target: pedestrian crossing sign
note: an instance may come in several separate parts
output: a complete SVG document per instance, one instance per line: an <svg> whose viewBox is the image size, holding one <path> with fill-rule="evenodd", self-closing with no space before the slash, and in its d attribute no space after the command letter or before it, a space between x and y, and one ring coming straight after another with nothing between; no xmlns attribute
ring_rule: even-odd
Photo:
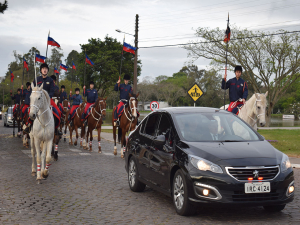
<svg viewBox="0 0 300 225"><path fill-rule="evenodd" d="M198 84L195 83L188 91L189 96L192 98L195 103L203 94L203 91L201 89L198 85Z"/></svg>

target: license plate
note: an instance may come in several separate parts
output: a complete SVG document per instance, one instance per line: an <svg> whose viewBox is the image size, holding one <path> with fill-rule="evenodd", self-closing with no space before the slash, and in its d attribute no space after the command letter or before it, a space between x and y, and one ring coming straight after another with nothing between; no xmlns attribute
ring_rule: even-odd
<svg viewBox="0 0 300 225"><path fill-rule="evenodd" d="M257 182L253 183L245 183L245 193L269 193L271 191L270 182Z"/></svg>

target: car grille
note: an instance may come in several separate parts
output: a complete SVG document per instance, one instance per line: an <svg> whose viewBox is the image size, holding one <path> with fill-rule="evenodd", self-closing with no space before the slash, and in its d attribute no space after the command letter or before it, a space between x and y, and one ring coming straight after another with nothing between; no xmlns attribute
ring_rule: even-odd
<svg viewBox="0 0 300 225"><path fill-rule="evenodd" d="M273 190L269 193L260 193L246 194L242 191L235 191L233 195L232 196L232 200L235 202L244 202L248 201L249 202L266 201L278 200L279 198L279 193L276 193L276 190Z"/></svg>
<svg viewBox="0 0 300 225"><path fill-rule="evenodd" d="M253 178L253 181L257 181L258 179L258 177L263 177L263 180L271 180L275 178L278 174L279 172L279 168L278 166L274 166L272 167L265 167L249 168L245 167L233 168L226 168L228 174L240 181L248 181L248 178ZM258 174L258 176L255 176L255 174Z"/></svg>

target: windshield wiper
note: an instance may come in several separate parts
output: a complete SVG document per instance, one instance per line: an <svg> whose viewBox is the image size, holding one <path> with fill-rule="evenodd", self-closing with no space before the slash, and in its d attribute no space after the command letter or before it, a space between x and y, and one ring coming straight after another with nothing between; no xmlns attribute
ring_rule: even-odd
<svg viewBox="0 0 300 225"><path fill-rule="evenodd" d="M224 141L220 141L223 142L242 142L239 140L222 140Z"/></svg>

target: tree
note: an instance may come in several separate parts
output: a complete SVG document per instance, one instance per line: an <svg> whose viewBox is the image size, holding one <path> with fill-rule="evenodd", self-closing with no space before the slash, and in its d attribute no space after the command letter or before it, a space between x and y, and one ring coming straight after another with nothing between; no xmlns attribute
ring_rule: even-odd
<svg viewBox="0 0 300 225"><path fill-rule="evenodd" d="M155 85L153 85L153 84L150 77L146 76L141 83L138 83L137 88L139 95L139 99L142 103L144 107L146 101L150 101L152 99L150 99L153 94L155 91Z"/></svg>
<svg viewBox="0 0 300 225"><path fill-rule="evenodd" d="M4 15L4 11L7 10L8 6L7 0L5 0L4 3L0 3L0 13L3 13Z"/></svg>
<svg viewBox="0 0 300 225"><path fill-rule="evenodd" d="M174 84L170 83L165 83L162 90L161 91L163 97L172 107L174 104L178 99L186 94L183 89L184 88L179 87Z"/></svg>
<svg viewBox="0 0 300 225"><path fill-rule="evenodd" d="M76 67L78 64L78 60L79 54L76 50L72 50L69 54L67 58L68 59L65 59L66 66L70 67L68 68L70 69L66 72L65 73L66 78L74 82L78 82L78 75L77 71L73 70L73 77L72 74L72 68L73 64L72 63L73 61Z"/></svg>
<svg viewBox="0 0 300 225"><path fill-rule="evenodd" d="M95 82L95 89L106 89L110 88L114 84L115 84L119 77L119 73L121 56L122 44L115 39L110 37L106 36L103 41L100 39L95 39L93 38L89 39L87 44L80 44L82 51L79 55L77 65L78 70L77 73L81 75L80 80L82 85L84 80L85 60L85 52L94 63L93 67L88 64L86 66L86 86L91 79ZM130 53L124 52L121 79L125 73L129 74L133 79L134 60L134 56ZM138 64L138 77L141 72L141 63L139 59Z"/></svg>
<svg viewBox="0 0 300 225"><path fill-rule="evenodd" d="M60 73L57 77L57 84L59 84L59 82L60 76L62 80L62 77L60 75L62 70L60 68L60 63L62 63L61 58L65 55L60 51L62 51L61 48L52 48L51 51L51 55L49 59L48 58L47 63L49 67L49 73L48 71L49 76L52 75L54 75L54 68L55 66Z"/></svg>
<svg viewBox="0 0 300 225"><path fill-rule="evenodd" d="M258 31L250 31L246 29L233 28L236 40L231 40L228 49L228 63L232 68L239 63L244 69L243 76L256 92L261 92L262 87L257 82L262 82L263 86L268 92L269 97L267 115L269 123L271 113L274 106L279 99L300 76L300 57L299 34L295 33L289 34L283 31L277 36L267 36L269 33ZM217 28L218 29L199 28L196 33L198 37L202 38L203 42L195 44L191 44L184 48L189 51L189 57L196 58L203 57L212 60L213 65L224 67L225 61L226 45L222 40L225 32ZM256 36L253 38L247 38L247 37Z"/></svg>

